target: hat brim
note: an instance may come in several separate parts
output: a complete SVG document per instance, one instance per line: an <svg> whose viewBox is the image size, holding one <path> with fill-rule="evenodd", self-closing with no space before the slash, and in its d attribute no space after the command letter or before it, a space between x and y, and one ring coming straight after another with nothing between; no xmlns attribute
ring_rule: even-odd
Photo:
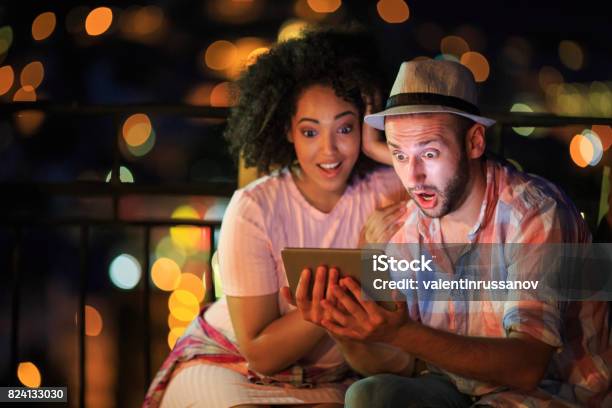
<svg viewBox="0 0 612 408"><path fill-rule="evenodd" d="M492 119L481 116L475 115L456 109L445 106L437 105L414 105L410 106L398 106L384 110L383 111L365 116L364 120L366 124L380 130L384 130L385 117L411 114L428 113L449 113L459 115L470 119L487 127L493 125L496 121Z"/></svg>

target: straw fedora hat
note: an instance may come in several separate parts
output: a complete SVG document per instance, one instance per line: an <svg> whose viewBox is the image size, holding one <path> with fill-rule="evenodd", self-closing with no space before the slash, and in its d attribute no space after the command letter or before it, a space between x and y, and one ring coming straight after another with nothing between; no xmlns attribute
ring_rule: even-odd
<svg viewBox="0 0 612 408"><path fill-rule="evenodd" d="M425 113L450 113L460 115L471 119L487 127L493 125L495 120L481 116L477 101L477 87L473 76L470 70L461 64L452 61L440 60L421 60L402 63L384 110L365 117L365 122L376 129L384 130L385 116Z"/></svg>

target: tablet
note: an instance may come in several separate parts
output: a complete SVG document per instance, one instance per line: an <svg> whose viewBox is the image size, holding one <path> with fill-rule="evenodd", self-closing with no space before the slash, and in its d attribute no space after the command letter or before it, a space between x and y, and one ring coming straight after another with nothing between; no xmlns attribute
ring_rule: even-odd
<svg viewBox="0 0 612 408"><path fill-rule="evenodd" d="M361 282L362 271L371 271L372 260L374 255L382 255L385 251L378 249L349 249L327 248L285 248L281 250L281 255L285 269L287 278L291 292L294 297L298 285L302 270L309 267L311 271L310 290L311 293L314 282L314 274L318 266L323 265L327 266L328 268L335 267L340 271L340 277L352 276L357 282ZM386 309L389 305L383 304Z"/></svg>

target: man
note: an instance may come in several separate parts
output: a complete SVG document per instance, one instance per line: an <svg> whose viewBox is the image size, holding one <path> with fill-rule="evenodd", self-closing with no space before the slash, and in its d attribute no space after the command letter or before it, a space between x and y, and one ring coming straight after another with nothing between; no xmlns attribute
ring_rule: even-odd
<svg viewBox="0 0 612 408"><path fill-rule="evenodd" d="M496 406L571 406L566 404L602 406L610 387L608 310L606 302L565 302L516 299L503 302L480 301L468 302L452 298L429 302L397 302L395 311L388 311L372 301L362 299L360 285L350 278L337 279L338 271L332 269L329 274L327 296L323 299L326 269L317 268L312 300L306 292L309 274L304 274L296 295L297 304L305 316L321 315L314 323L324 326L339 343L348 361L361 373L371 376L353 384L346 394L347 407L467 407L473 404ZM456 243L470 247L480 244L508 244L585 243L590 241L590 235L583 221L567 197L550 182L515 171L497 162L485 159L485 128L495 122L480 115L476 100L476 85L469 70L456 62L427 60L403 63L384 111L366 116L366 123L385 132L394 167L412 198L408 205L406 222L390 241L396 243L443 244ZM425 362L428 370L423 373L414 373L414 357ZM313 308L323 308L321 313L305 313Z"/></svg>

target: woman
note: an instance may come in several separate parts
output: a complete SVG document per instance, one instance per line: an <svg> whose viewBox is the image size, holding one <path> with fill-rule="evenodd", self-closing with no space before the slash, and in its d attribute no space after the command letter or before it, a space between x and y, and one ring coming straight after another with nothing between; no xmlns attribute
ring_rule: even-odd
<svg viewBox="0 0 612 408"><path fill-rule="evenodd" d="M283 247L356 247L366 231L363 227L368 216L377 209L386 207L376 226L367 230L379 234L393 233L405 191L391 168L376 168L376 164L362 154L362 120L365 109L364 95L375 95L380 76L374 69L376 58L372 41L362 34L327 30L308 33L303 38L279 44L249 67L238 83L239 99L228 120L226 135L234 155L242 154L246 164L265 172L276 170L235 193L224 217L218 251L219 264L225 297L206 308L190 326L160 370L148 393L145 406L177 407L182 406L220 407L284 405L342 406L348 369L337 347L324 330L308 322L278 294L287 283L280 254Z"/></svg>

